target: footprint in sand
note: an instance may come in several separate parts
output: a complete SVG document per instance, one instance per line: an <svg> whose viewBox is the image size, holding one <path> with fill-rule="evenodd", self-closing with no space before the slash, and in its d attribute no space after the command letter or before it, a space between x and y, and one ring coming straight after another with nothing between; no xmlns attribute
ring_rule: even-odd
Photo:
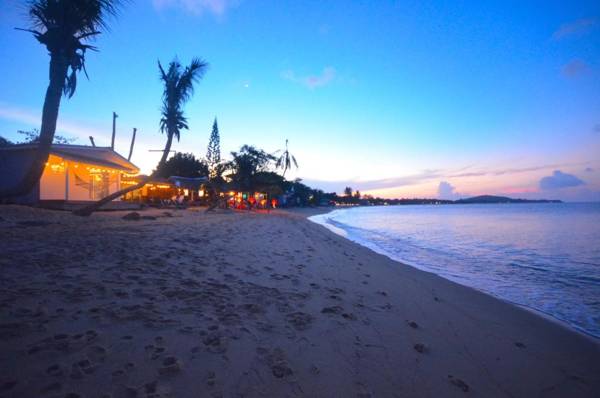
<svg viewBox="0 0 600 398"><path fill-rule="evenodd" d="M449 382L460 389L464 392L468 392L469 390L469 385L462 380L451 375L448 375Z"/></svg>
<svg viewBox="0 0 600 398"><path fill-rule="evenodd" d="M170 374L174 374L180 372L183 366L183 363L177 357L173 356L168 356L163 360L162 364L163 366L158 369L159 373L162 375Z"/></svg>
<svg viewBox="0 0 600 398"><path fill-rule="evenodd" d="M216 373L213 371L209 371L207 376L207 380L206 383L209 387L213 387L216 383Z"/></svg>
<svg viewBox="0 0 600 398"><path fill-rule="evenodd" d="M341 314L344 310L342 307L338 306L332 306L330 307L324 307L321 311L321 313L328 314Z"/></svg>
<svg viewBox="0 0 600 398"><path fill-rule="evenodd" d="M72 364L70 376L73 379L80 379L84 377L84 374L90 374L94 372L96 367L89 359L85 358L78 361Z"/></svg>
<svg viewBox="0 0 600 398"><path fill-rule="evenodd" d="M148 356L151 360L155 360L159 358L165 350L165 348L163 347L159 347L151 344L145 346L145 351Z"/></svg>
<svg viewBox="0 0 600 398"><path fill-rule="evenodd" d="M219 332L212 332L207 335L202 341L208 351L212 353L223 353L227 351L228 342L226 337Z"/></svg>
<svg viewBox="0 0 600 398"><path fill-rule="evenodd" d="M428 349L427 346L426 346L422 343L416 343L413 348L418 352L420 353L424 353L429 350Z"/></svg>
<svg viewBox="0 0 600 398"><path fill-rule="evenodd" d="M275 348L271 353L267 348L261 347L257 347L257 354L265 360L273 375L277 378L282 378L294 374L288 362L284 351L280 348Z"/></svg>
<svg viewBox="0 0 600 398"><path fill-rule="evenodd" d="M97 363L99 362L103 362L106 358L107 354L107 350L103 347L98 345L94 346L92 346L87 349L86 352L88 358L92 361Z"/></svg>
<svg viewBox="0 0 600 398"><path fill-rule="evenodd" d="M352 313L342 313L342 317L348 320L355 320L357 319L355 315Z"/></svg>
<svg viewBox="0 0 600 398"><path fill-rule="evenodd" d="M46 369L46 374L56 377L62 376L64 373L62 369L59 364L55 364L50 366Z"/></svg>
<svg viewBox="0 0 600 398"><path fill-rule="evenodd" d="M286 315L286 321L290 323L295 329L300 331L308 329L310 327L313 320L313 316L309 314L301 312L295 312Z"/></svg>

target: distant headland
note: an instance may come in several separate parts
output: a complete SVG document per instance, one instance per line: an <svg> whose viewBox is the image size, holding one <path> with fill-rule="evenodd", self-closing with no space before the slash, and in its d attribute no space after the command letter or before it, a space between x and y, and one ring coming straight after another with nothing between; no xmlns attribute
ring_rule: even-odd
<svg viewBox="0 0 600 398"><path fill-rule="evenodd" d="M489 203L493 204L504 203L562 203L562 200L554 200L540 199L536 200L520 199L515 199L507 197L490 195L482 195L469 198L456 200L454 203L459 204L468 204L475 203L480 204Z"/></svg>
<svg viewBox="0 0 600 398"><path fill-rule="evenodd" d="M372 197L368 195L364 195L359 199L354 196L336 196L332 202L338 205L360 205L364 206L397 205L415 205L438 204L498 204L521 203L564 203L560 200L539 199L533 200L490 195L483 195L455 200L429 198L395 199L387 199L376 197Z"/></svg>

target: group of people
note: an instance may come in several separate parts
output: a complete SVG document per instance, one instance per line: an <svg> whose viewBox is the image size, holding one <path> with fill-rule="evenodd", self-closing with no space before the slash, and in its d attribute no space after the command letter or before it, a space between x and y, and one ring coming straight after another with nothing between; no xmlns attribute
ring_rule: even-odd
<svg viewBox="0 0 600 398"><path fill-rule="evenodd" d="M258 200L253 196L248 197L250 198L245 199L233 197L229 198L226 203L227 207L236 209L241 210L264 209L276 208L278 203L276 198L274 198L269 201L265 198Z"/></svg>

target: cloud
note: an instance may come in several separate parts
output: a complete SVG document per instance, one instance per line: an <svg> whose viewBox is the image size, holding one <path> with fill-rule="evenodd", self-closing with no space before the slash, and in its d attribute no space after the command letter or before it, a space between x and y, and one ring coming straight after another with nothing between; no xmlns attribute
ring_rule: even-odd
<svg viewBox="0 0 600 398"><path fill-rule="evenodd" d="M585 182L580 179L574 175L561 172L560 170L555 170L552 176L547 176L540 179L539 185L542 190L551 190L578 186L585 185Z"/></svg>
<svg viewBox="0 0 600 398"><path fill-rule="evenodd" d="M590 167L586 167L584 170L585 172L590 173L594 172L594 169Z"/></svg>
<svg viewBox="0 0 600 398"><path fill-rule="evenodd" d="M208 12L216 16L221 16L225 13L227 9L234 7L238 2L234 0L153 0L153 2L155 9L160 10L167 8L177 8L195 15L201 15Z"/></svg>
<svg viewBox="0 0 600 398"><path fill-rule="evenodd" d="M546 165L532 166L528 167L491 170L467 171L470 167L461 169L457 172L449 173L445 176L448 178L471 177L490 176L497 176L517 174L548 169L560 167L565 166L571 166L574 164L548 164Z"/></svg>
<svg viewBox="0 0 600 398"><path fill-rule="evenodd" d="M81 139L87 141L89 136L93 136L98 142L98 139L106 140L110 139L110 134L100 130L81 125L76 122L66 120L62 117L60 117L57 123L56 133L63 134ZM33 111L5 104L0 102L0 119L4 119L22 123L31 127L39 128L41 121L41 114Z"/></svg>
<svg viewBox="0 0 600 398"><path fill-rule="evenodd" d="M286 70L281 73L282 78L297 83L301 84L311 89L312 89L324 86L334 81L336 77L336 71L332 66L328 66L323 69L320 75L312 75L301 77L297 76L292 70Z"/></svg>
<svg viewBox="0 0 600 398"><path fill-rule="evenodd" d="M592 131L595 133L600 133L600 124L596 124L593 128Z"/></svg>
<svg viewBox="0 0 600 398"><path fill-rule="evenodd" d="M404 187L428 183L437 180L441 181L440 184L444 184L442 189L448 188L445 184L451 185L446 180L457 178L482 177L491 177L506 176L539 171L556 169L560 167L570 167L581 166L586 163L574 163L550 164L517 168L495 169L483 169L468 171L473 168L470 166L452 170L444 169L432 169L409 175L380 179L366 180L357 178L353 179L335 180L321 180L308 178L304 180L308 185L329 192L341 192L347 185L362 191L367 191L387 189ZM452 193L456 195L455 197L461 197L465 194L454 191L441 191L444 193ZM438 184L438 195L440 192L440 187Z"/></svg>
<svg viewBox="0 0 600 398"><path fill-rule="evenodd" d="M590 67L582 60L577 59L571 61L563 66L561 69L561 73L565 76L569 78L575 78L585 74L590 71Z"/></svg>
<svg viewBox="0 0 600 398"><path fill-rule="evenodd" d="M592 29L596 25L598 21L596 18L584 18L576 21L564 24L557 30L552 35L553 39L558 40L571 36L586 33Z"/></svg>
<svg viewBox="0 0 600 398"><path fill-rule="evenodd" d="M439 185L438 186L438 198L441 199L445 199L450 200L457 199L460 195L456 190L456 189L453 185L446 181L440 181Z"/></svg>

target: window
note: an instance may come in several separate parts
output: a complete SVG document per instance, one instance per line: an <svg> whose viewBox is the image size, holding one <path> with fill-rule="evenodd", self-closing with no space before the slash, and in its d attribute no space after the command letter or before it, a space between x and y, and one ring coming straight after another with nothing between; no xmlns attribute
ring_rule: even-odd
<svg viewBox="0 0 600 398"><path fill-rule="evenodd" d="M91 199L95 200L99 200L107 196L109 192L109 176L107 172L102 172L98 173L90 173L90 187L91 185L90 193Z"/></svg>

